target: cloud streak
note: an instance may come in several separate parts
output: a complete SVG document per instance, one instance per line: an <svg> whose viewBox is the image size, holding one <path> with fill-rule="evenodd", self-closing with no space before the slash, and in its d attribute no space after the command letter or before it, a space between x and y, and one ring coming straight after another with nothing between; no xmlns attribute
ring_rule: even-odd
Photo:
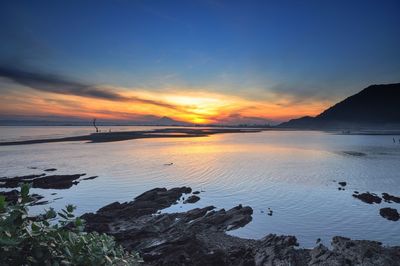
<svg viewBox="0 0 400 266"><path fill-rule="evenodd" d="M18 84L40 91L66 95L70 95L93 98L112 101L135 102L153 105L171 109L176 109L178 107L167 103L133 96L125 96L112 90L100 87L66 79L57 75L27 71L9 67L0 66L0 77L6 78Z"/></svg>

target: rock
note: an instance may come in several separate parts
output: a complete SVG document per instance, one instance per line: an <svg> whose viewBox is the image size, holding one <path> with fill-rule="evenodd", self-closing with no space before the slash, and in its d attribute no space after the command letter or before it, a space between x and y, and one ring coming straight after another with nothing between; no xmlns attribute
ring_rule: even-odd
<svg viewBox="0 0 400 266"><path fill-rule="evenodd" d="M18 190L13 190L9 191L1 191L0 194L2 196L4 196L6 201L9 202L16 204L15 203L17 202L20 195ZM33 194L31 195L29 200L31 205L37 205L46 204L42 202L37 202L45 197L42 196L37 194Z"/></svg>
<svg viewBox="0 0 400 266"><path fill-rule="evenodd" d="M293 236L281 236L270 234L259 240L245 239L228 235L226 231L242 227L249 223L252 219L253 210L249 207L237 206L229 210L216 210L214 206L210 206L203 208L196 208L182 213L159 213L159 210L170 206L179 200L184 193L190 193L192 189L185 187L169 189L157 188L146 192L135 198L133 202L123 203L115 202L100 209L95 214L89 213L82 216L86 221L86 231L92 231L105 232L115 237L116 241L128 250L137 250L144 260L144 265L300 265L400 265L400 247L382 247L380 242L371 241L353 240L341 237L333 237L331 250L321 244L313 249L298 248L297 238Z"/></svg>
<svg viewBox="0 0 400 266"><path fill-rule="evenodd" d="M40 205L44 205L49 204L49 201L45 200L41 201L38 201L31 205L36 205L34 206Z"/></svg>
<svg viewBox="0 0 400 266"><path fill-rule="evenodd" d="M169 189L157 188L146 192L135 198L131 203L120 203L116 202L99 209L96 214L89 213L82 216L86 221L86 231L92 231L105 232L115 237L117 241L129 250L133 249L139 250L146 263L153 264L182 265L212 265L217 262L223 265L231 265L235 262L252 261L252 256L248 251L246 246L236 246L230 250L230 245L225 245L225 239L237 239L227 235L223 232L244 226L252 220L251 216L253 212L250 207L237 206L229 210L217 210L212 206L198 208L182 213L168 213L156 214L159 210L170 206L180 199L183 193L191 193L191 189L187 187Z"/></svg>
<svg viewBox="0 0 400 266"><path fill-rule="evenodd" d="M329 249L321 244L309 251L310 258L306 265L335 265L339 266L344 265L367 265L371 266L376 265L400 265L400 247L386 248L381 246L381 242L361 240L352 240L348 238L340 237L334 237L332 240L332 250Z"/></svg>
<svg viewBox="0 0 400 266"><path fill-rule="evenodd" d="M400 197L394 196L387 193L382 193L382 197L385 201L386 202L390 203L393 202L400 203Z"/></svg>
<svg viewBox="0 0 400 266"><path fill-rule="evenodd" d="M78 181L75 181L85 174L74 174L72 175L58 175L46 176L41 178L35 179L32 182L32 186L33 188L52 189L67 189L79 183Z"/></svg>
<svg viewBox="0 0 400 266"><path fill-rule="evenodd" d="M40 175L33 175L17 177L9 178L4 178L0 179L1 182L0 187L5 188L14 188L19 187L21 183L27 183L31 184L33 188L52 189L67 189L80 182L75 181L86 174L62 175L55 175L45 176L45 173Z"/></svg>
<svg viewBox="0 0 400 266"><path fill-rule="evenodd" d="M371 204L375 203L380 204L382 200L380 197L375 194L374 194L367 192L365 193L357 194L353 194L352 196L366 203Z"/></svg>
<svg viewBox="0 0 400 266"><path fill-rule="evenodd" d="M8 177L1 177L0 180L0 187L3 188L14 188L19 187L19 184L25 182L31 182L29 181L39 177L45 176L44 172L43 174L36 175L34 174L32 175L18 176L10 178Z"/></svg>
<svg viewBox="0 0 400 266"><path fill-rule="evenodd" d="M343 182L339 182L337 183L343 187L345 187L347 184L347 182L341 181Z"/></svg>
<svg viewBox="0 0 400 266"><path fill-rule="evenodd" d="M92 176L90 177L84 178L81 180L91 180L96 178L99 176Z"/></svg>
<svg viewBox="0 0 400 266"><path fill-rule="evenodd" d="M361 152L351 151L343 151L344 154L354 156L366 156L366 154Z"/></svg>
<svg viewBox="0 0 400 266"><path fill-rule="evenodd" d="M190 203L194 203L200 200L200 197L199 197L195 195L192 195L188 197L183 203L185 204Z"/></svg>
<svg viewBox="0 0 400 266"><path fill-rule="evenodd" d="M85 214L81 217L87 221L86 227L89 231L108 232L109 230L108 225L112 222L127 218L131 219L141 217L141 216L155 214L160 210L169 207L178 201L183 194L191 193L191 188L187 187L182 187L178 188L173 188L169 190L165 188L156 188L148 191L136 197L133 202L125 203L114 202L98 210L96 214L91 213Z"/></svg>
<svg viewBox="0 0 400 266"><path fill-rule="evenodd" d="M0 195L5 197L5 200L8 202L16 203L19 197L19 191L17 190L12 190L10 191L4 191L0 192Z"/></svg>
<svg viewBox="0 0 400 266"><path fill-rule="evenodd" d="M50 168L43 170L46 172L50 172L57 171L57 169L55 168Z"/></svg>
<svg viewBox="0 0 400 266"><path fill-rule="evenodd" d="M306 265L306 261L304 256L294 247L298 246L297 239L293 236L278 236L274 234L270 234L258 241L255 250L254 254L255 265Z"/></svg>
<svg viewBox="0 0 400 266"><path fill-rule="evenodd" d="M200 194L200 191L195 191L191 194L197 195Z"/></svg>
<svg viewBox="0 0 400 266"><path fill-rule="evenodd" d="M380 215L388 220L394 221L398 221L400 218L400 216L397 210L393 208L385 207L387 208L381 208L380 211Z"/></svg>

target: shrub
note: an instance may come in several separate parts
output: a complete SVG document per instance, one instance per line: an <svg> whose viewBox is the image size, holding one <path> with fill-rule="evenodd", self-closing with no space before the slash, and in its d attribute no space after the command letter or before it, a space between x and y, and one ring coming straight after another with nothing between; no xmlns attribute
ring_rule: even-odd
<svg viewBox="0 0 400 266"><path fill-rule="evenodd" d="M123 248L115 242L113 237L105 234L91 233L87 233L83 231L84 225L84 221L74 216L73 212L75 207L71 205L67 205L65 209L57 213L51 208L43 214L33 217L28 217L28 204L30 200L29 193L29 185L26 184L21 187L20 196L16 204L12 204L8 203L3 196L0 196L0 265L138 265L141 261L137 254L125 252Z"/></svg>

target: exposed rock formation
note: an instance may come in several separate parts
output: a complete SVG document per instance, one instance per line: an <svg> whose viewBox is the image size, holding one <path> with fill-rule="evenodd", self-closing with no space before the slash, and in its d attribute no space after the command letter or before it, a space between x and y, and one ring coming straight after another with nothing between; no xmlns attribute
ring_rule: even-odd
<svg viewBox="0 0 400 266"><path fill-rule="evenodd" d="M6 201L9 202L13 203L15 204L20 196L20 194L18 190L12 190L10 191L0 191L0 196L4 196ZM32 194L31 196L30 194L30 201L32 205L36 205L45 204L48 202L46 201L44 201L40 202L38 201L44 198L44 197L40 195L36 194Z"/></svg>
<svg viewBox="0 0 400 266"><path fill-rule="evenodd" d="M386 202L390 203L393 202L400 203L400 197L399 197L392 195L391 195L387 193L382 193L382 197L385 201Z"/></svg>
<svg viewBox="0 0 400 266"><path fill-rule="evenodd" d="M385 207L387 208L381 208L380 211L380 215L385 218L392 221L398 221L400 218L400 216L397 210L393 208Z"/></svg>
<svg viewBox="0 0 400 266"><path fill-rule="evenodd" d="M184 202L185 203L194 203L200 200L200 197L199 197L195 195L192 195L188 197Z"/></svg>
<svg viewBox="0 0 400 266"><path fill-rule="evenodd" d="M352 195L354 197L361 200L362 201L366 203L371 204L375 203L380 204L382 200L380 197L373 193L365 192L367 193L356 194L356 193Z"/></svg>
<svg viewBox="0 0 400 266"><path fill-rule="evenodd" d="M78 179L86 174L61 175L53 175L45 176L45 173L40 175L36 175L20 176L9 178L4 177L0 179L0 188L15 188L19 187L21 183L27 183L31 184L33 188L54 189L67 189L71 187L75 184L79 183Z"/></svg>
<svg viewBox="0 0 400 266"><path fill-rule="evenodd" d="M332 251L321 244L313 249L304 249L298 248L297 239L293 236L279 236L270 234L260 240L244 239L228 235L224 232L244 226L251 221L253 210L249 207L237 206L229 210L215 210L214 206L193 209L183 213L168 213L156 214L162 209L170 206L178 201L183 194L191 193L191 189L187 187L169 189L157 188L144 193L128 203L122 203L115 202L100 209L95 214L89 213L82 216L86 221L86 230L102 232L113 235L119 243L129 250L138 250L145 261L145 265L290 265L400 265L400 247L384 247L378 242L372 241L352 240L341 237L334 237L332 243Z"/></svg>

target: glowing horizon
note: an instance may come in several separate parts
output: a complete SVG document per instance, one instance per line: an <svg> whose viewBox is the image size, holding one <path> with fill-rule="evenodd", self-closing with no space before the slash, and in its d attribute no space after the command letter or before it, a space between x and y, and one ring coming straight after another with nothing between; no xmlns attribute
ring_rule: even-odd
<svg viewBox="0 0 400 266"><path fill-rule="evenodd" d="M274 1L108 1L95 3L91 1L22 1L1 1L0 6L0 102L0 120L28 117L38 118L49 116L72 117L87 119L123 120L144 122L166 116L176 120L198 124L257 124L276 123L304 116L315 116L331 105L372 84L398 83L400 79L400 32L399 0L357 2L295 1L288 2Z"/></svg>
<svg viewBox="0 0 400 266"><path fill-rule="evenodd" d="M101 119L139 122L144 120L147 116L161 117L165 116L178 121L196 124L234 124L245 123L249 121L259 121L258 124L280 122L306 115L315 115L327 108L332 101L310 102L306 101L297 103L291 99L276 95L267 100L247 99L243 97L205 91L189 91L182 88L157 92L127 88L112 88L108 85L107 90L118 93L125 100L117 100L101 99L90 97L39 91L27 87L17 90L10 90L8 94L0 96L0 111L3 115L32 116L57 116L86 119L96 118Z"/></svg>

